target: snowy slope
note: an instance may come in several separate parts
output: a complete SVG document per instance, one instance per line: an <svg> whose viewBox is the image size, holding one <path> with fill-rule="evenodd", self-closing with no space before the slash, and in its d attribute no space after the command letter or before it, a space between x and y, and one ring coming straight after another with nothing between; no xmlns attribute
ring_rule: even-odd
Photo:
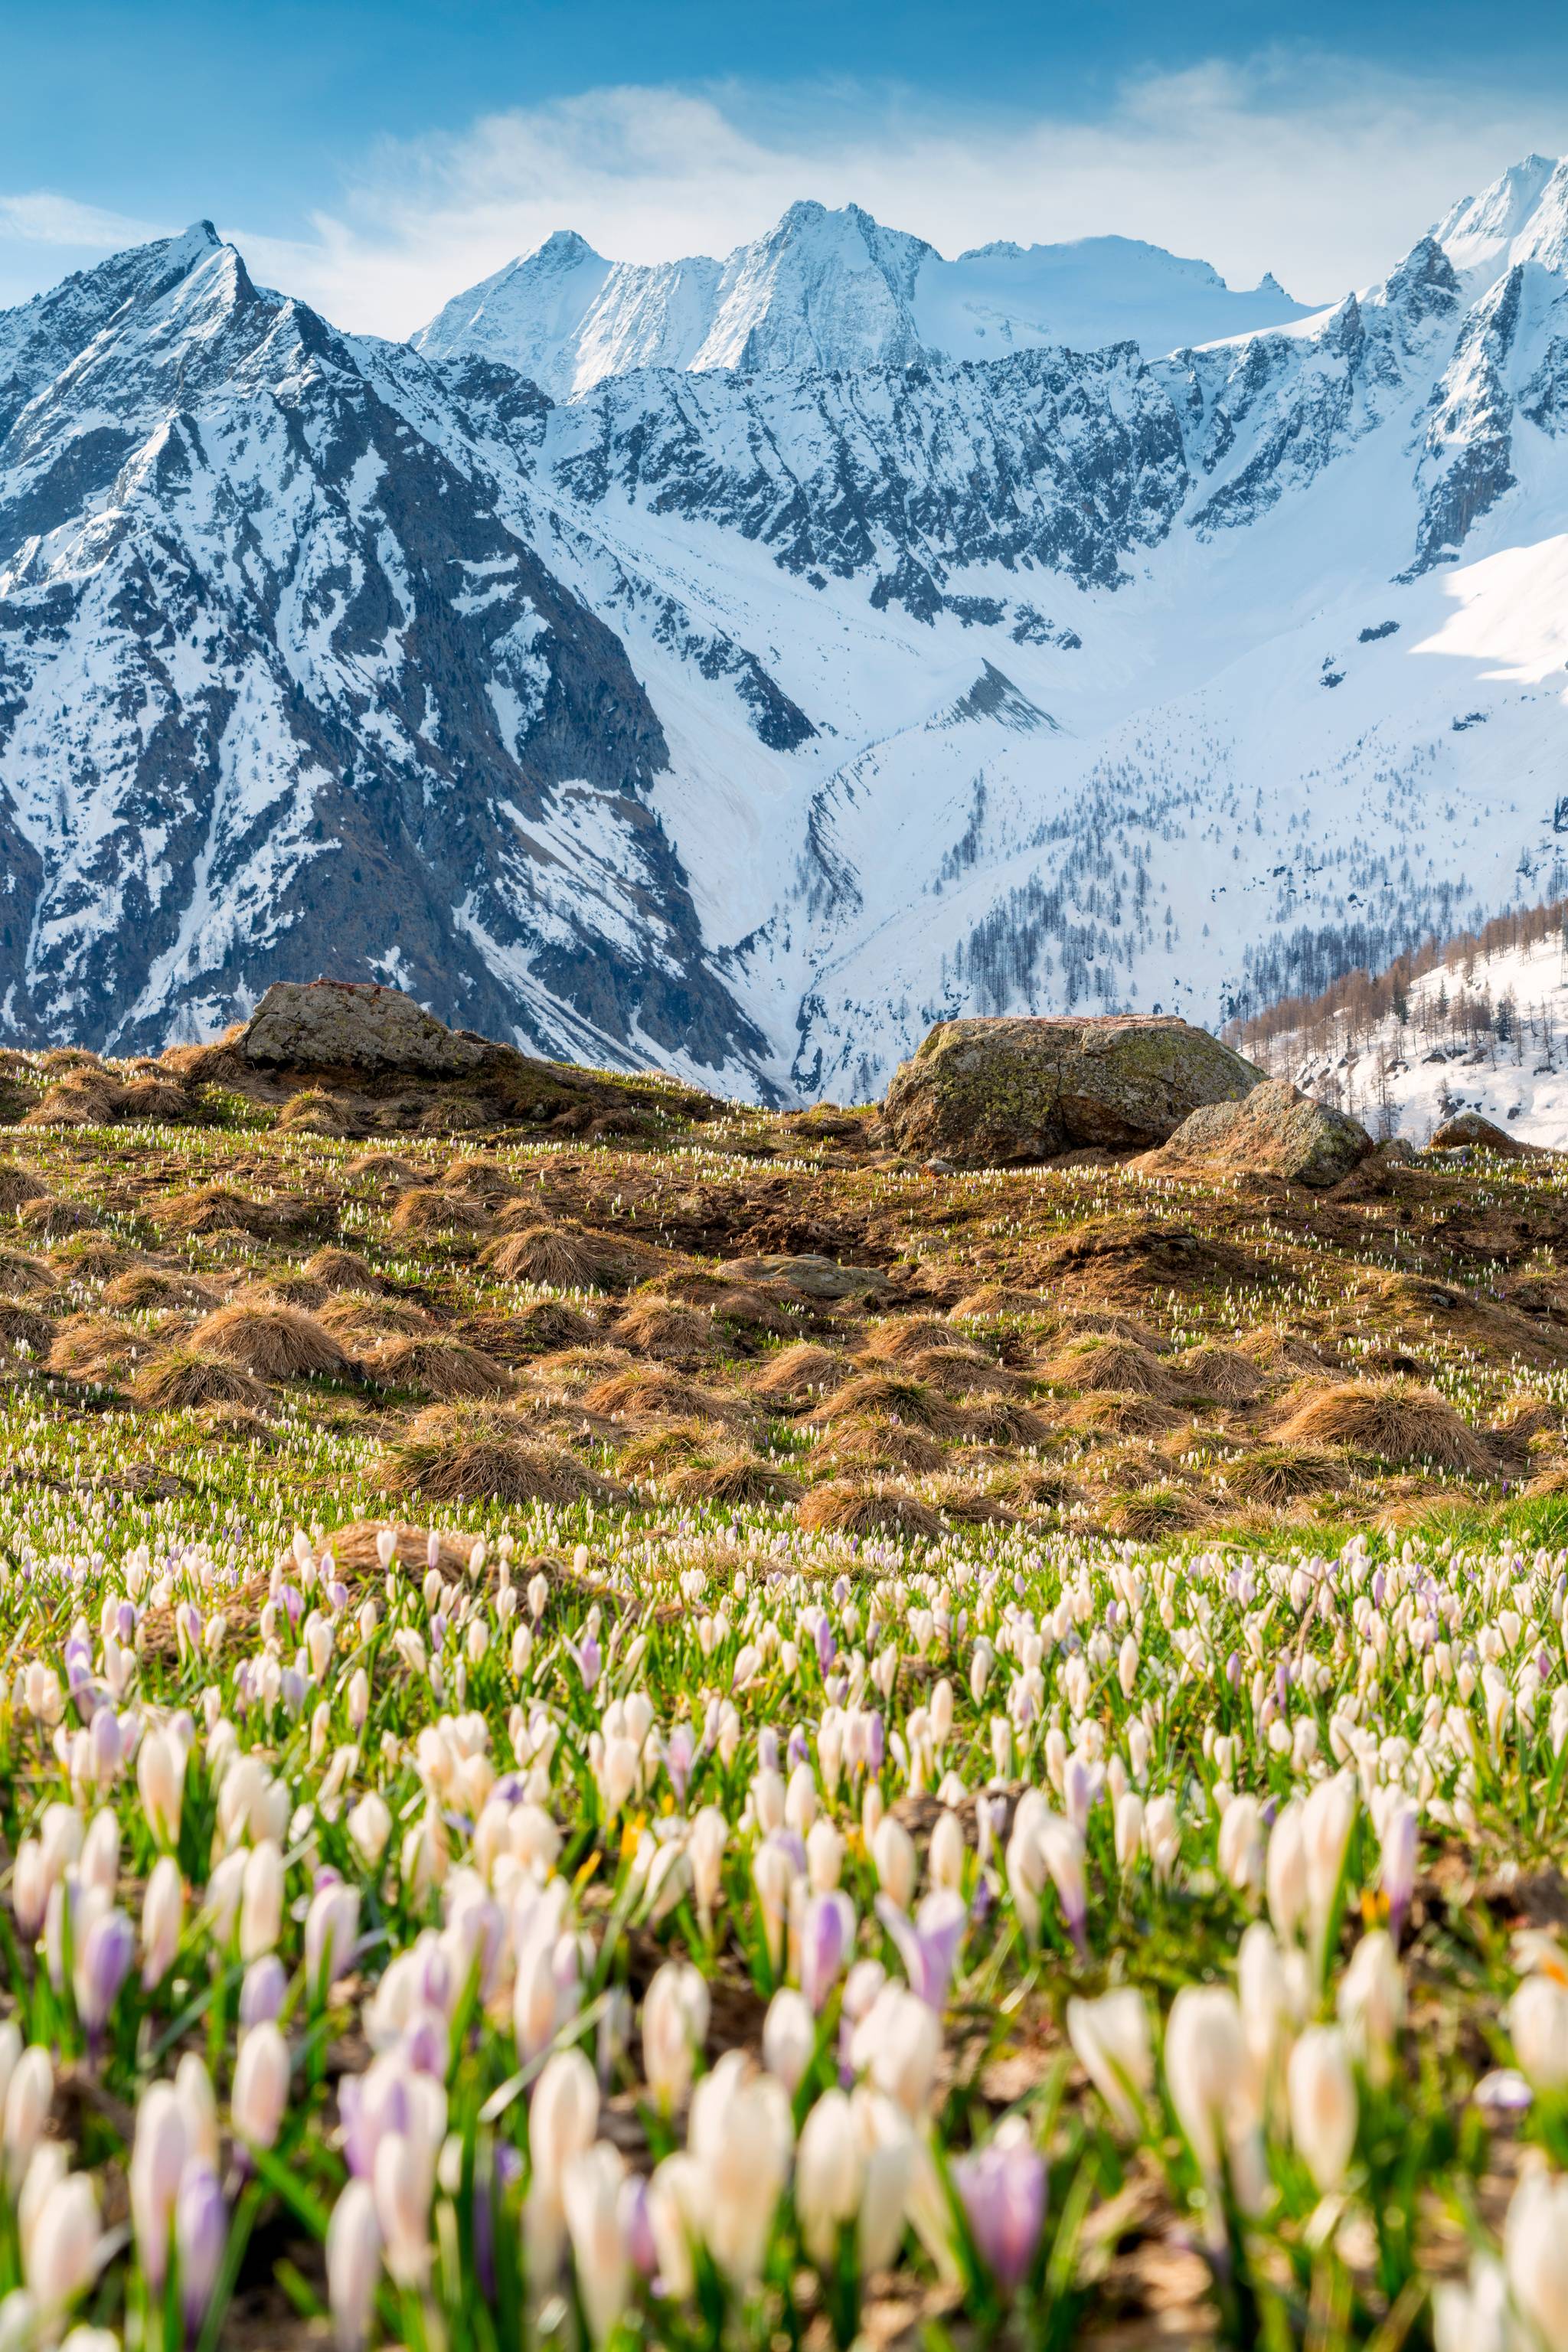
<svg viewBox="0 0 1568 2352"><path fill-rule="evenodd" d="M909 364L923 357L1001 358L1015 351L1062 346L1089 351L1129 341L1151 356L1308 316L1269 277L1251 292L1232 291L1210 267L1132 240L1107 236L1053 246L988 245L948 261L921 239L883 227L856 205L834 211L809 201L794 205L772 231L719 261L700 257L647 266L607 262L573 233L562 233L452 301L412 341L432 361L471 354L512 364L560 400L579 396L607 376L638 368L808 370L828 373Z"/></svg>
<svg viewBox="0 0 1568 2352"><path fill-rule="evenodd" d="M145 1044L219 1025L278 976L397 974L442 1013L561 1051L679 1067L759 1095L863 1097L944 1013L1163 1006L1213 1021L1567 886L1568 312L1563 172L1526 164L1418 241L1385 280L1310 317L1151 359L1128 341L1084 352L1043 341L993 359L910 353L895 337L926 319L929 248L820 209L706 279L661 281L666 365L609 370L562 399L507 361L507 286L486 297L494 345L424 349L341 336L302 305L260 292L210 229L120 258L0 321L12 413L0 461L0 1037ZM533 288L546 358L611 287L609 266L563 239ZM817 363L848 327L888 352L849 368ZM847 291L867 269L889 295L886 313ZM990 249L1005 295L1025 265Z"/></svg>
<svg viewBox="0 0 1568 2352"><path fill-rule="evenodd" d="M1376 1132L1423 1144L1439 1122L1473 1109L1523 1140L1568 1150L1568 940L1560 920L1544 939L1474 953L1453 951L1411 982L1397 1009L1368 1021L1338 1012L1309 1039L1290 1032L1273 1040L1263 1055L1268 1065L1323 1098L1342 1103Z"/></svg>

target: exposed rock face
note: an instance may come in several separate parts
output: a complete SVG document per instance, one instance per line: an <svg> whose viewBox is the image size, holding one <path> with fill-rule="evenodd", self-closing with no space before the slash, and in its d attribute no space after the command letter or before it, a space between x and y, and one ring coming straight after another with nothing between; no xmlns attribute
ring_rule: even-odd
<svg viewBox="0 0 1568 2352"><path fill-rule="evenodd" d="M247 1063L310 1070L335 1070L451 1078L470 1075L494 1058L499 1049L472 1033L451 1030L395 988L321 980L312 983L275 982L233 1043Z"/></svg>
<svg viewBox="0 0 1568 2352"><path fill-rule="evenodd" d="M1439 1125L1429 1138L1428 1150L1444 1150L1469 1148L1513 1158L1534 1158L1542 1156L1542 1148L1517 1137L1474 1110L1461 1113Z"/></svg>
<svg viewBox="0 0 1568 2352"><path fill-rule="evenodd" d="M907 1152L969 1166L1029 1162L1079 1147L1132 1149L1163 1143L1198 1107L1240 1099L1261 1083L1263 1074L1212 1034L1176 1018L1117 1016L1100 1019L967 1019L941 1024L931 1032L912 1059L900 1065L888 1091L885 1116L892 1139Z"/></svg>
<svg viewBox="0 0 1568 2352"><path fill-rule="evenodd" d="M1283 1080L1268 1079L1240 1100L1210 1103L1194 1110L1159 1150L1150 1153L1138 1164L1151 1172L1180 1172L1183 1169L1239 1169L1316 1188L1331 1185L1349 1174L1373 1149L1373 1138L1356 1120L1314 1100Z"/></svg>

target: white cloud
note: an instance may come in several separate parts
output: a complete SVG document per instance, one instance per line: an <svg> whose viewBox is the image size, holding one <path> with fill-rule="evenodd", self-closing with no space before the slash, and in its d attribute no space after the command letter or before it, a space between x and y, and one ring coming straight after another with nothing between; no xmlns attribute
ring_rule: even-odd
<svg viewBox="0 0 1568 2352"><path fill-rule="evenodd" d="M314 215L311 237L289 242L233 231L258 275L300 293L345 327L406 334L451 295L561 227L574 227L613 257L647 260L697 251L721 254L768 226L795 197L860 202L888 225L920 232L947 254L989 239L1052 240L1115 231L1210 260L1236 285L1251 285L1269 268L1299 299L1328 299L1381 275L1456 198L1485 184L1530 146L1552 145L1552 108L1469 86L1373 73L1328 57L1282 53L1128 83L1099 120L955 119L900 91L598 89L563 101L484 117L462 135L383 146L351 181L337 209Z"/></svg>
<svg viewBox="0 0 1568 2352"><path fill-rule="evenodd" d="M168 234L168 230L46 190L0 195L0 237L23 245L74 248L87 252L111 252Z"/></svg>
<svg viewBox="0 0 1568 2352"><path fill-rule="evenodd" d="M1556 152L1552 105L1479 86L1374 72L1328 56L1279 51L1126 83L1097 119L961 115L893 87L609 88L480 119L462 134L383 144L346 176L339 203L311 215L306 236L281 238L262 221L224 222L260 279L300 295L345 328L406 334L455 293L560 227L575 227L610 256L645 261L693 252L721 253L768 226L798 196L862 204L888 225L918 232L948 254L990 239L1051 240L1116 232L1210 260L1236 285L1251 285L1268 268L1300 299L1329 300L1383 274L1438 215L1532 146ZM44 191L0 198L0 297L105 251L166 231ZM42 248L75 248L68 263L45 264Z"/></svg>

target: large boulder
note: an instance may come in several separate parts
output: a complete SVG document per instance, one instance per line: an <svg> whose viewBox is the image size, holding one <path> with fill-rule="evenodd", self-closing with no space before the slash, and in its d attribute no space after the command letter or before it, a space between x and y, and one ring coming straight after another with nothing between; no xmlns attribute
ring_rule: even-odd
<svg viewBox="0 0 1568 2352"><path fill-rule="evenodd" d="M1374 1148L1372 1136L1353 1118L1309 1097L1284 1080L1269 1079L1258 1084L1243 1100L1206 1105L1194 1111L1163 1145L1136 1162L1141 1171L1155 1173L1241 1170L1320 1189L1345 1178Z"/></svg>
<svg viewBox="0 0 1568 2352"><path fill-rule="evenodd" d="M893 1076L883 1110L889 1136L905 1152L968 1166L1027 1163L1080 1147L1134 1150L1162 1143L1200 1106L1242 1098L1261 1083L1263 1073L1207 1032L1173 1017L1115 1016L1101 1018L967 1018L939 1024Z"/></svg>
<svg viewBox="0 0 1568 2352"><path fill-rule="evenodd" d="M323 980L309 983L274 982L232 1043L243 1060L263 1067L348 1072L448 1079L470 1076L496 1058L498 1047L471 1033L450 1029L395 988Z"/></svg>
<svg viewBox="0 0 1568 2352"><path fill-rule="evenodd" d="M1440 1124L1430 1137L1427 1148L1432 1150L1476 1150L1515 1159L1535 1159L1551 1157L1549 1152L1489 1120L1479 1111L1463 1111Z"/></svg>

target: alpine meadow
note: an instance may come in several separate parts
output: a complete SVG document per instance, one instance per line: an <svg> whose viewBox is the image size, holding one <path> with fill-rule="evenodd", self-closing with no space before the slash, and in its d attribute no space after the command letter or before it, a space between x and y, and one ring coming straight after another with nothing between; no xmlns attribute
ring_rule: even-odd
<svg viewBox="0 0 1568 2352"><path fill-rule="evenodd" d="M0 2L14 89L0 98L0 2352L1568 2352L1568 163L1531 152L1420 227L1426 189L1501 126L1568 121L1563 34L1341 5L1245 51L1224 8L867 13L626 6L269 0L216 21L172 0L30 16ZM1349 292L1321 299L1406 207L1407 228ZM964 240L981 205L1042 236Z"/></svg>

